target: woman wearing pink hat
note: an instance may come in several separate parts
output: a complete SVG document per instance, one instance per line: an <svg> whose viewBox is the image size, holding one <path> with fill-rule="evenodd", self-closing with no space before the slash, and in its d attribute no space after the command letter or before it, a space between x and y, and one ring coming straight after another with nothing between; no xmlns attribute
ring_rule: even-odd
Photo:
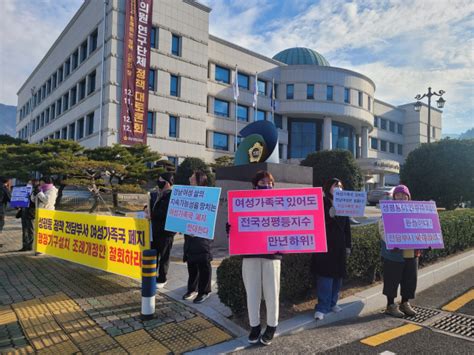
<svg viewBox="0 0 474 355"><path fill-rule="evenodd" d="M379 220L379 232L382 240L381 251L383 262L383 293L387 298L387 307L385 313L395 317L414 316L416 312L410 305L409 300L414 299L417 285L417 280L418 258L419 254L417 250L409 249L401 250L397 248L390 250L386 249L385 236L382 220ZM411 200L411 195L407 186L403 185L399 185L394 189L393 196L393 200ZM394 301L397 296L399 284L401 289L400 291L402 299L399 306Z"/></svg>

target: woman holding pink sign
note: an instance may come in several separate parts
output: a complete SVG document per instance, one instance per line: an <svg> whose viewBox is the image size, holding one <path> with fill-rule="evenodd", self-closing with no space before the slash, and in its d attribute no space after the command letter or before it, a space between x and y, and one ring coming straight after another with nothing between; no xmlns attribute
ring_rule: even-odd
<svg viewBox="0 0 474 355"><path fill-rule="evenodd" d="M405 316L413 316L417 314L415 310L410 306L409 300L414 299L416 290L417 281L418 258L419 254L418 250L408 249L401 250L397 248L388 251L385 241L385 233L382 219L379 222L379 232L381 239L381 253L383 261L383 293L387 298L387 307L385 313L394 317L401 318ZM411 195L407 186L403 185L398 185L393 192L393 199L405 201L411 200ZM395 297L396 299L399 284L402 298L400 306L394 303Z"/></svg>
<svg viewBox="0 0 474 355"><path fill-rule="evenodd" d="M314 318L317 320L322 320L326 314L332 311L337 312L342 310L337 304L340 289L342 285L342 281L346 274L346 268L347 258L350 254L351 246L351 236L350 221L348 217L344 216L336 216L333 204L333 197L336 190L342 190L343 186L340 180L336 178L332 178L325 183L323 187L324 197L324 205L327 245L328 249L327 253L314 253L312 256L312 270L316 281L318 302L315 309Z"/></svg>

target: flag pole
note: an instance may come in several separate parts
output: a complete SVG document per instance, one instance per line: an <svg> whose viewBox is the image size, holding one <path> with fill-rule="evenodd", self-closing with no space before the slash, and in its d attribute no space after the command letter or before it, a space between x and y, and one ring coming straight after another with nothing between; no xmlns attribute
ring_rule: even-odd
<svg viewBox="0 0 474 355"><path fill-rule="evenodd" d="M235 91L234 95L235 101L235 130L234 149L235 154L237 151L237 144L238 136L237 138L238 132L238 115L237 117L238 111L238 92L237 94L238 86L238 71L237 66L236 64L235 71L235 79L234 77L235 83L234 81Z"/></svg>
<svg viewBox="0 0 474 355"><path fill-rule="evenodd" d="M272 88L271 99L272 117L272 121L274 124L274 115L275 99L276 95L275 94L274 78L272 78Z"/></svg>
<svg viewBox="0 0 474 355"><path fill-rule="evenodd" d="M255 97L255 101L254 118L254 122L257 121L258 102L258 80L257 71L255 74L255 82L254 86L255 94L254 92Z"/></svg>

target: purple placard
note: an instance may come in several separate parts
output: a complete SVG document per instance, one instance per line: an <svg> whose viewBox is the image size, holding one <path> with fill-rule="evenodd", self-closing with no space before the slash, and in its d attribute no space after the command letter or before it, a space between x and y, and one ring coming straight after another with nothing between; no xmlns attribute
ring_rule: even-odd
<svg viewBox="0 0 474 355"><path fill-rule="evenodd" d="M426 249L430 247L434 249L442 249L444 246L440 224L435 202L433 201L388 201L382 200L380 204L385 233L385 241L388 249L392 249L396 248L403 249Z"/></svg>

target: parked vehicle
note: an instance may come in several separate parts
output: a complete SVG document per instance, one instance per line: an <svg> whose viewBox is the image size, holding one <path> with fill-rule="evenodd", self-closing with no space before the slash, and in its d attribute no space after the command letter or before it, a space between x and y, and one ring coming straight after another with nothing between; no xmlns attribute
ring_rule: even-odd
<svg viewBox="0 0 474 355"><path fill-rule="evenodd" d="M368 192L367 198L368 204L374 206L379 203L380 200L389 200L393 199L393 191L395 187L393 186L382 186Z"/></svg>

